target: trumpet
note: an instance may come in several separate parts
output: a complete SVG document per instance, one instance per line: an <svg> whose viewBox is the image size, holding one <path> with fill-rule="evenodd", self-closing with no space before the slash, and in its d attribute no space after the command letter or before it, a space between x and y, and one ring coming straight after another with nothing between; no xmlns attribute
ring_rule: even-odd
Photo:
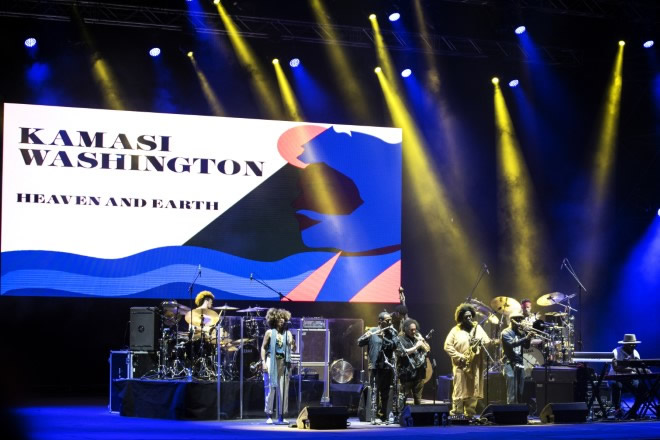
<svg viewBox="0 0 660 440"><path fill-rule="evenodd" d="M520 328L521 328L523 332L530 333L542 339L547 340L552 340L551 336L547 333L540 330L535 329L531 324L525 323L524 322L520 324Z"/></svg>

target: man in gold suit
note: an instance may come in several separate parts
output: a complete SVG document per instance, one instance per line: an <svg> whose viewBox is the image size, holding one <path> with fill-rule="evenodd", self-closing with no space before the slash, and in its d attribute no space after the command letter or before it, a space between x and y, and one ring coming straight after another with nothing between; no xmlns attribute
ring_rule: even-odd
<svg viewBox="0 0 660 440"><path fill-rule="evenodd" d="M444 349L451 358L453 369L453 386L451 415L475 416L478 399L483 399L484 391L483 373L484 363L484 350L483 346L492 342L484 330L476 321L476 311L471 304L460 304L455 311L455 320L457 325L452 328L445 341Z"/></svg>

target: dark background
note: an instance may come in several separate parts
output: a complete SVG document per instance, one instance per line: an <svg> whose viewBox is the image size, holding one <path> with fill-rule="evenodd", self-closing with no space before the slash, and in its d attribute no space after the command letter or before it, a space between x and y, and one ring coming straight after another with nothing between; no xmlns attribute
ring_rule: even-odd
<svg viewBox="0 0 660 440"><path fill-rule="evenodd" d="M550 291L577 293L576 283L560 266L562 258L568 257L579 275L596 257L597 271L582 297L580 314L585 350L609 351L625 333L637 333L642 357L660 357L657 334L658 284L622 286L621 281L632 252L655 221L660 202L659 126L660 83L656 61L658 44L650 50L641 49L642 33L658 27L658 4L653 1L594 1L602 8L595 11L535 6L520 8L517 1L464 2L422 0L428 32L494 43L517 44L512 25L522 18L539 47L567 49L573 56L536 63L504 51L490 50L478 56L466 56L467 52L432 54L441 78L441 96L450 113L460 152L460 170L453 167L442 139L443 128L432 111L438 97L428 93L426 105L413 102L411 109L427 143L433 164L458 206L456 214L472 219L471 238L482 250L469 267L445 257L446 237L433 234L410 183L412 169L404 167L402 219L402 281L411 315L419 320L423 331L436 330L431 344L443 374L450 372L450 362L441 350L444 337L453 324L453 309L470 293L483 262L490 270L474 293L484 303L496 296L535 298ZM94 37L96 52L91 51L74 19L53 21L36 5L31 13L16 14L17 2L9 1L0 6L0 26L4 31L1 56L0 98L3 102L105 108L102 94L91 73L91 55L101 56L111 67L120 86L126 110L211 115L195 73L185 53L193 47L199 64L230 117L265 118L249 85L249 73L239 65L226 36L200 34L185 26L172 30L87 22L86 31ZM157 305L153 301L89 298L1 297L3 335L2 378L13 396L32 397L48 395L102 395L107 391L109 351L128 347L129 307ZM516 106L512 90L502 86L534 188L537 217L547 236L540 259L546 282L533 292L517 291L510 258L502 253L505 237L498 223L498 191L492 76L519 79L539 125L528 127L529 111ZM350 103L343 102L323 44L298 40L270 28L247 40L264 66L266 75L277 88L270 61L274 56L286 61L295 54L327 96L323 106L299 97L307 121L386 126L392 125L373 67L377 64L374 47L343 47L369 107L369 116L353 117ZM584 238L589 226L588 187L600 116L619 39L626 39L619 135L612 183L603 215L606 226L601 237L602 253L595 257L584 252ZM308 4L302 1L236 1L225 6L231 15L314 22ZM332 23L370 29L367 14L377 12L382 29L392 29L384 16L387 1L326 1ZM362 318L368 326L375 324L377 312L392 305L296 303L287 306L295 316ZM391 51L397 66L410 66L422 84L427 71L423 52L397 49ZM404 27L416 32L411 2L400 2ZM29 35L38 38L38 52L29 54L22 44ZM154 6L185 9L185 1L151 2ZM164 52L156 62L146 52L156 43ZM447 175L460 175L461 188ZM658 278L658 265L650 267L652 277ZM212 2L203 2L203 9L213 12ZM234 303L238 308L256 304ZM404 161L412 160L404 150Z"/></svg>

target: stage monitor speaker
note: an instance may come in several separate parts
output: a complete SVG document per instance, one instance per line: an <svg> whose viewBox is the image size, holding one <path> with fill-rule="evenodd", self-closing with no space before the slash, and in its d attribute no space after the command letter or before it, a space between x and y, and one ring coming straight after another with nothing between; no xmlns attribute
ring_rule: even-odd
<svg viewBox="0 0 660 440"><path fill-rule="evenodd" d="M449 405L436 404L434 405L408 405L404 407L400 415L399 420L400 426L406 427L421 426L446 426L449 413Z"/></svg>
<svg viewBox="0 0 660 440"><path fill-rule="evenodd" d="M586 422L588 411L586 402L572 402L570 403L548 403L543 409L540 414L540 419L542 423L582 423Z"/></svg>
<svg viewBox="0 0 660 440"><path fill-rule="evenodd" d="M134 351L158 351L157 339L159 331L159 316L153 307L131 307L130 312L130 349Z"/></svg>
<svg viewBox="0 0 660 440"><path fill-rule="evenodd" d="M296 424L297 428L302 429L343 429L347 428L348 410L347 406L322 407L314 406L304 407L301 411L297 419Z"/></svg>
<svg viewBox="0 0 660 440"><path fill-rule="evenodd" d="M525 404L509 404L495 405L491 404L486 407L482 413L481 417L500 425L518 425L527 424L527 417L529 413L529 407Z"/></svg>

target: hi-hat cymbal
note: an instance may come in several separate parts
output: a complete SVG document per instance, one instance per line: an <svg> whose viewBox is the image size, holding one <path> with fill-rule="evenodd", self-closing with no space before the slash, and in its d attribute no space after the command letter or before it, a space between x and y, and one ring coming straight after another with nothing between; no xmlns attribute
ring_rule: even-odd
<svg viewBox="0 0 660 440"><path fill-rule="evenodd" d="M225 305L217 307L212 307L213 310L228 311L238 310L239 309L238 307L228 306L226 303Z"/></svg>
<svg viewBox="0 0 660 440"><path fill-rule="evenodd" d="M238 310L239 313L252 313L257 312L264 311L268 310L268 308L255 306L257 307L251 307L246 309Z"/></svg>
<svg viewBox="0 0 660 440"><path fill-rule="evenodd" d="M559 303L565 299L566 299L566 295L560 292L552 292L547 294L543 295L536 300L537 304L541 306L550 306Z"/></svg>
<svg viewBox="0 0 660 440"><path fill-rule="evenodd" d="M509 315L516 311L520 311L521 307L520 303L516 300L509 297L501 296L493 299L490 304L493 310L494 310L498 313Z"/></svg>
<svg viewBox="0 0 660 440"><path fill-rule="evenodd" d="M231 341L231 345L237 346L242 344L241 343L245 344L249 343L253 341L253 339L245 338L243 339L239 339Z"/></svg>
<svg viewBox="0 0 660 440"><path fill-rule="evenodd" d="M185 319L187 323L197 327L212 326L216 324L219 318L218 313L213 310L209 309L201 309L199 308L185 314Z"/></svg>

